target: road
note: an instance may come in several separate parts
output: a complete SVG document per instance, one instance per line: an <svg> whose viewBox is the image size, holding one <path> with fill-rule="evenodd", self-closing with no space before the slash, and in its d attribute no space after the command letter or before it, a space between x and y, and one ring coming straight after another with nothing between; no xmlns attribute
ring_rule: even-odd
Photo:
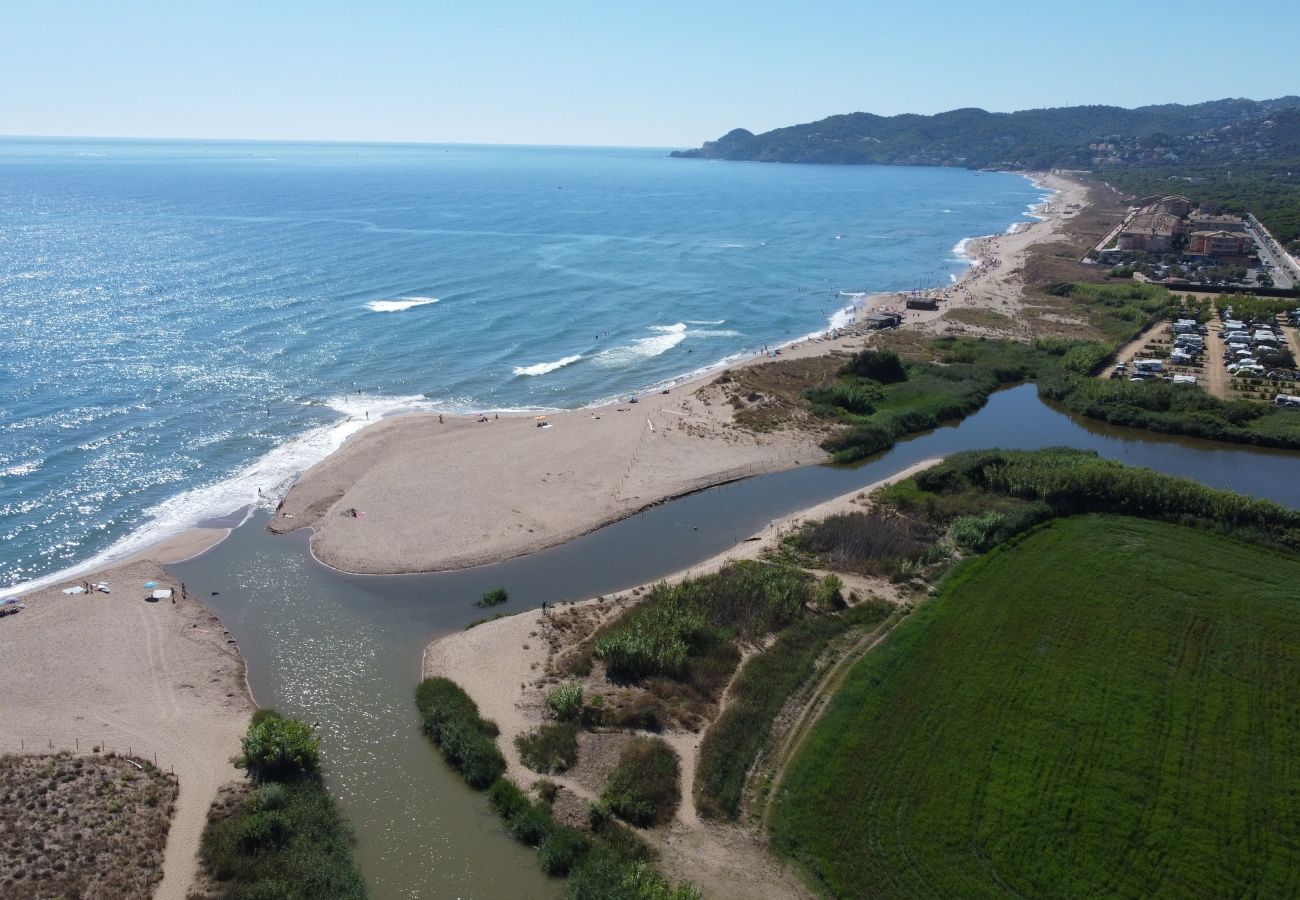
<svg viewBox="0 0 1300 900"><path fill-rule="evenodd" d="M1279 245L1269 232L1252 214L1247 219L1247 229L1255 239L1261 261L1272 263L1270 272L1276 288L1289 289L1295 286L1300 280L1300 269L1297 269L1295 262Z"/></svg>

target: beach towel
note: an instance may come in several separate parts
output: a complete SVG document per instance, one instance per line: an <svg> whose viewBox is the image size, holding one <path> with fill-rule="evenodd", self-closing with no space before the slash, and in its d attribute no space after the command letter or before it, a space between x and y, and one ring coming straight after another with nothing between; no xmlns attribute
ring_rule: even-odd
<svg viewBox="0 0 1300 900"><path fill-rule="evenodd" d="M85 591L83 587L79 585L62 589L62 593L69 595L84 593Z"/></svg>

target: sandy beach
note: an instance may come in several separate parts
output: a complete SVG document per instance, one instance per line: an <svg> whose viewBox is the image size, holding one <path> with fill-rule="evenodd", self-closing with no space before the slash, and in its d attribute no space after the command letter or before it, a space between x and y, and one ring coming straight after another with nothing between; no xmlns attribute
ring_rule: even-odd
<svg viewBox="0 0 1300 900"><path fill-rule="evenodd" d="M1027 173L1039 187L1056 192L1033 212L1042 219L1015 226L1014 230L1004 234L975 237L965 242L964 254L972 260L972 267L954 284L935 288L925 293L940 300L938 311L906 310L904 324L935 335L956 331L1030 337L1032 332L1022 315L1024 282L1023 271L1030 247L1058 239L1063 223L1078 213L1088 202L1089 185L1055 173ZM902 309L907 294L876 294L867 299L866 307L872 310L887 308ZM995 325L981 324L978 316L965 316L959 311L983 309L1007 318Z"/></svg>
<svg viewBox="0 0 1300 900"><path fill-rule="evenodd" d="M735 409L718 386L716 372L662 393L640 395L635 402L554 413L542 419L517 415L481 418L421 413L386 419L355 434L341 449L309 470L290 490L270 528L278 533L312 527L311 550L322 562L348 572L376 574L437 571L489 563L553 546L664 500L729 480L825 460L818 436L795 429L758 433L735 426ZM1061 223L1086 201L1086 185L1044 172L1035 176L1036 183L1057 193L1037 211L1043 218L1009 233L970 240L968 250L978 261L960 282L937 291L944 299L938 312L909 312L904 325L941 333L950 323L942 317L954 309L983 307L1014 318L1023 284L1021 269L1029 246L1055 238ZM874 295L863 304L857 323L824 336L781 348L780 359L857 350L870 340L862 316L881 307L903 305L898 295ZM768 361L762 354L737 366Z"/></svg>
<svg viewBox="0 0 1300 900"><path fill-rule="evenodd" d="M535 610L492 621L437 639L426 648L422 668L424 677L441 676L454 680L471 696L484 716L496 722L501 732L497 742L506 758L509 776L522 785L530 785L540 777L523 765L513 739L546 720L545 695L550 686L542 681L552 641L565 639L552 633L552 617ZM708 896L781 898L809 896L801 881L767 854L761 839L742 827L716 823L704 824L694 810L693 777L701 734L682 731L662 734L681 757L682 802L672 826L650 835L665 852L659 864L675 878L693 880L705 888ZM861 509L870 491L939 462L927 459L876 483L774 521L752 540L742 542L715 557L663 579L670 583L713 572L732 561L757 558L778 543L781 535L803 522ZM583 805L597 798L615 746L626 737L619 734L585 735L577 768L563 775L547 776ZM606 621L636 602L639 591L626 590L615 596L566 604L563 610L586 609ZM896 588L887 581L845 575L846 585L864 596L896 597Z"/></svg>
<svg viewBox="0 0 1300 900"><path fill-rule="evenodd" d="M61 588L85 582L81 577L22 597L27 609L0 621L0 656L6 663L6 689L0 693L0 752L94 751L132 753L177 773L179 796L166 847L163 880L154 896L168 900L183 900L197 872L199 840L209 806L219 785L240 776L229 760L239 752L239 741L253 707L246 688L242 659L219 620L193 597L148 602L145 581L179 592L180 585L155 563L137 560L88 576L90 582L107 581L112 592L68 595Z"/></svg>

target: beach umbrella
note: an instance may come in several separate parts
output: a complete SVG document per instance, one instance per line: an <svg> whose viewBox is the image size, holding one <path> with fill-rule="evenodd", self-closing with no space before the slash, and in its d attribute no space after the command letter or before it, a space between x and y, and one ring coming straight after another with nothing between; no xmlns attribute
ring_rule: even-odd
<svg viewBox="0 0 1300 900"><path fill-rule="evenodd" d="M17 597L8 597L0 601L0 605L11 605L20 603L20 599Z"/></svg>
<svg viewBox="0 0 1300 900"><path fill-rule="evenodd" d="M148 581L143 584L143 588L150 589L157 587L157 581Z"/></svg>

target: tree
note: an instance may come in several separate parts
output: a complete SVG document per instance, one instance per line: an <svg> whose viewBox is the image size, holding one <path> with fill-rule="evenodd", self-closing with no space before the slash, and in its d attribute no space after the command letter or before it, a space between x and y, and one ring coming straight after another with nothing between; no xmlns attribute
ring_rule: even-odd
<svg viewBox="0 0 1300 900"><path fill-rule="evenodd" d="M317 776L320 772L319 738L308 724L300 720L283 717L272 710L260 710L254 717L241 743L243 764L254 779L278 781Z"/></svg>

